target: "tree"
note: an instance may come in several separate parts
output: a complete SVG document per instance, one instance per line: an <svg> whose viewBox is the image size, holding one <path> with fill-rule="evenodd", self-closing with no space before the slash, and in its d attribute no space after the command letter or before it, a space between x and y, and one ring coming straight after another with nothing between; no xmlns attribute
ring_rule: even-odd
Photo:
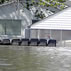
<svg viewBox="0 0 71 71"><path fill-rule="evenodd" d="M65 0L25 0L27 1L23 2L23 6L27 9L28 9L29 11L31 6L36 7L48 7L46 8L50 7L54 7L57 8L61 10L64 9L65 6L63 2L67 1ZM43 12L40 12L40 14L38 8L35 12L35 17L37 18L41 18L42 20L45 16ZM21 2L22 0L19 1Z"/></svg>
<svg viewBox="0 0 71 71"><path fill-rule="evenodd" d="M52 6L57 8L60 4L61 5L61 9L65 8L64 7L64 3L63 2L67 1L65 0L37 0L39 1L33 0L26 0L26 7L29 11L29 7L32 5L33 6L47 6L45 7ZM31 1L31 5L30 3Z"/></svg>
<svg viewBox="0 0 71 71"><path fill-rule="evenodd" d="M7 1L10 1L8 0L0 0L0 4L2 4Z"/></svg>

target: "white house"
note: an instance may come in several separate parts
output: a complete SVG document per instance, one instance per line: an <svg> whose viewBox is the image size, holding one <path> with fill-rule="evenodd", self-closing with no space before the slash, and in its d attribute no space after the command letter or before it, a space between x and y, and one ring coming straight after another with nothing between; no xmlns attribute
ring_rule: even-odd
<svg viewBox="0 0 71 71"><path fill-rule="evenodd" d="M65 9L64 10L57 13L51 16L50 17L36 23L31 26L30 31L31 29L31 35L30 33L31 37L36 38L37 37L38 38L47 38L50 34L50 37L57 40L58 41L64 41L69 40L70 42L71 38L71 7ZM32 35L32 31L33 31L36 30L35 34L37 35L35 36L36 35Z"/></svg>
<svg viewBox="0 0 71 71"><path fill-rule="evenodd" d="M11 2L11 3L2 4L2 5L0 5L0 35L21 35L21 36L25 37L24 35L25 33L24 33L24 30L26 28L26 26L29 26L30 24L32 24L32 14L27 9L23 8L23 5L19 3L16 2ZM18 6L19 5L19 6ZM26 37L27 37L27 36Z"/></svg>

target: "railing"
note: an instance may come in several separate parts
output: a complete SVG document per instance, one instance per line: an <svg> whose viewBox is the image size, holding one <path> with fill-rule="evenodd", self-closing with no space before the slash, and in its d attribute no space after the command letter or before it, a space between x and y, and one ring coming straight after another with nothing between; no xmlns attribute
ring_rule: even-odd
<svg viewBox="0 0 71 71"><path fill-rule="evenodd" d="M56 48L56 40L52 39L48 39L50 40L46 39L42 39L32 38L30 39L26 38L22 38L16 37L18 38L13 38L3 37L5 38L1 38L0 41L0 45L16 45L29 46L55 46ZM47 40L48 40L48 41L47 42Z"/></svg>

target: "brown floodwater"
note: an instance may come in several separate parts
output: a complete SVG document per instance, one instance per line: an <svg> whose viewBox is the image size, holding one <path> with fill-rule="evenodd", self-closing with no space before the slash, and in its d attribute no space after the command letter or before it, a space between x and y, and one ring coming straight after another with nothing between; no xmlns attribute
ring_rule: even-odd
<svg viewBox="0 0 71 71"><path fill-rule="evenodd" d="M0 71L71 71L71 48L67 47L69 48L65 47L66 48L60 47L42 47L44 46L40 47L32 47L34 46L30 47L32 46L29 47L25 46L27 47L21 46L0 46Z"/></svg>

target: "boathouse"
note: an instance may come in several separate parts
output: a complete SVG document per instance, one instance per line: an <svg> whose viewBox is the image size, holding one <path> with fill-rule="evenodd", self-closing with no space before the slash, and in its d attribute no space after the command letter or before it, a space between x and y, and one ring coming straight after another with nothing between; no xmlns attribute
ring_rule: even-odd
<svg viewBox="0 0 71 71"><path fill-rule="evenodd" d="M59 41L61 46L62 42L65 47L65 42L70 42L71 45L71 7L68 8L67 8L51 16L50 17L36 23L31 26L30 31L31 29L30 37L33 38L37 38L35 37L40 38L46 38L46 40L49 35L50 37L51 38L56 39L58 43ZM32 31L37 31L33 33L32 32ZM31 34L36 34L34 35Z"/></svg>
<svg viewBox="0 0 71 71"><path fill-rule="evenodd" d="M26 26L30 26L28 25L32 24L32 20L30 19L32 19L32 15L31 14L27 9L23 8L23 5L20 3L14 2L10 2L12 3L7 3L0 5L0 35L10 35L10 36L14 35L18 36L16 35L20 35L24 37L25 37L25 31ZM26 36L27 38L28 36L29 35Z"/></svg>

